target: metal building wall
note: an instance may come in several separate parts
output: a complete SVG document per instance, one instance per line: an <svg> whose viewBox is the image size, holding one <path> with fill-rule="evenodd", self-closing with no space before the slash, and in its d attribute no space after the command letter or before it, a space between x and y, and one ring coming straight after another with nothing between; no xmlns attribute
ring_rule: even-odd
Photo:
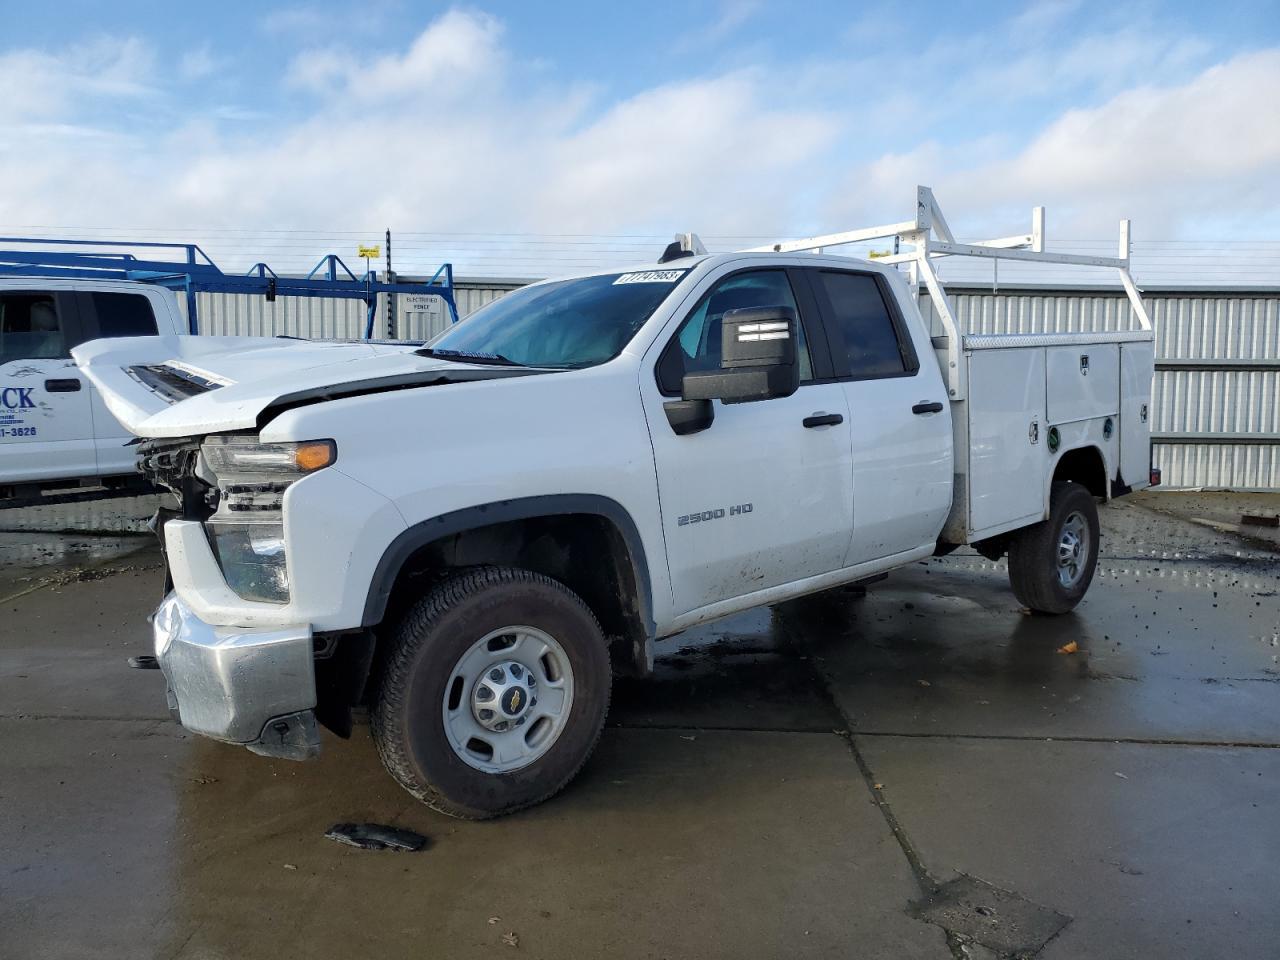
<svg viewBox="0 0 1280 960"><path fill-rule="evenodd" d="M266 336L286 335L308 338L358 338L364 336L367 323L366 309L363 301L313 298L281 297L270 303L260 296L228 294L197 293L197 304L200 332L207 335ZM450 321L447 309L438 297L422 298L401 295L397 300L399 318L397 333L400 338L426 340L444 330ZM522 285L519 281L494 280L455 284L455 302L461 319L483 305ZM385 297L379 297L378 324L384 323L386 314ZM186 301L178 297L184 310Z"/></svg>
<svg viewBox="0 0 1280 960"><path fill-rule="evenodd" d="M362 301L297 297L279 297L271 303L261 296L212 293L197 293L197 311L200 333L206 335L252 336L293 336L307 338L347 338L364 336L365 328L365 305Z"/></svg>
<svg viewBox="0 0 1280 960"><path fill-rule="evenodd" d="M1153 391L1154 458L1170 487L1212 487L1280 491L1280 291L1148 292L1143 298L1156 332L1156 372ZM981 334L1130 329L1134 325L1127 300L1116 291L969 290L949 288L960 327ZM925 296L921 307L932 318L932 303Z"/></svg>

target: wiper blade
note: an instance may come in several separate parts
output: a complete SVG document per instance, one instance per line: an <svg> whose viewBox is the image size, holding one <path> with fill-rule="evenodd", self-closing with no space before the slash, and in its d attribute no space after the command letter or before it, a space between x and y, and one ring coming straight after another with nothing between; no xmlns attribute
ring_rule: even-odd
<svg viewBox="0 0 1280 960"><path fill-rule="evenodd" d="M527 366L500 354L481 352L470 352L446 349L422 348L414 352L420 355L435 358L481 364L518 367Z"/></svg>

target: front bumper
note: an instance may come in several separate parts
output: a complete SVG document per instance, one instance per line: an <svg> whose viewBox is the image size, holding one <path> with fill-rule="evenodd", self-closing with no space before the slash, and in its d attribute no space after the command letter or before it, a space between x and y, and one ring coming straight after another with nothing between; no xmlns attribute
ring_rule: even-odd
<svg viewBox="0 0 1280 960"><path fill-rule="evenodd" d="M221 741L243 745L260 754L304 760L319 753L319 736L315 719L316 691L312 630L306 625L269 629L216 626L204 622L173 592L166 597L153 616L154 650L167 681L169 704L185 728Z"/></svg>

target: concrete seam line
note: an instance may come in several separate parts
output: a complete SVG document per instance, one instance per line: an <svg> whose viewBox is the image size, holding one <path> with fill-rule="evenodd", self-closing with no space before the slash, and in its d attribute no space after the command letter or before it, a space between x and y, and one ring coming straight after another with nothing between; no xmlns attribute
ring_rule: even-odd
<svg viewBox="0 0 1280 960"><path fill-rule="evenodd" d="M852 732L852 736L863 737L952 740L1001 741L1047 743L1054 742L1069 743L1218 748L1261 749L1265 750L1280 749L1280 743L1251 741L1219 741L1170 738L1140 738L1128 737L1040 736L1005 734L941 734L906 732L857 730Z"/></svg>
<svg viewBox="0 0 1280 960"><path fill-rule="evenodd" d="M841 719L845 729L834 731L845 743L864 782L872 801L876 805L908 863L910 869L922 896L930 897L936 894L940 886L930 872L890 805L882 790L877 789L874 774L856 743L851 720L841 707L832 690L828 678L817 666L813 658L807 658L807 663L822 695L835 715ZM800 647L804 645L785 621L782 625L783 631L794 646ZM955 953L955 945L951 943L948 934L948 946Z"/></svg>
<svg viewBox="0 0 1280 960"><path fill-rule="evenodd" d="M12 601L50 586L55 581L49 580L45 580L31 586L18 592L0 598L0 603L4 603Z"/></svg>
<svg viewBox="0 0 1280 960"><path fill-rule="evenodd" d="M725 725L703 726L688 724L635 724L624 722L612 722L605 725L610 729L637 731L671 732L690 731L713 733L772 733L814 735L830 735L833 731L830 726L820 727L776 727L754 726L729 726Z"/></svg>
<svg viewBox="0 0 1280 960"><path fill-rule="evenodd" d="M54 714L23 713L14 713L10 714L0 714L0 721L37 721L113 722L130 723L159 724L172 722L166 718L99 715Z"/></svg>

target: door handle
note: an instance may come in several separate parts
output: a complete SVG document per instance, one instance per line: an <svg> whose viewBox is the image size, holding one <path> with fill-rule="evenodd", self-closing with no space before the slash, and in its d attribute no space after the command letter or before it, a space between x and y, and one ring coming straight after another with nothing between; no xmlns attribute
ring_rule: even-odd
<svg viewBox="0 0 1280 960"><path fill-rule="evenodd" d="M804 428L814 428L822 426L837 425L843 423L843 416L839 414L818 413L807 417L802 420Z"/></svg>
<svg viewBox="0 0 1280 960"><path fill-rule="evenodd" d="M75 378L68 378L64 379L45 379L44 386L47 392L54 393L59 393L78 392L83 388L80 380Z"/></svg>
<svg viewBox="0 0 1280 960"><path fill-rule="evenodd" d="M936 401L932 402L919 402L912 406L912 413L918 415L942 412L944 403Z"/></svg>

